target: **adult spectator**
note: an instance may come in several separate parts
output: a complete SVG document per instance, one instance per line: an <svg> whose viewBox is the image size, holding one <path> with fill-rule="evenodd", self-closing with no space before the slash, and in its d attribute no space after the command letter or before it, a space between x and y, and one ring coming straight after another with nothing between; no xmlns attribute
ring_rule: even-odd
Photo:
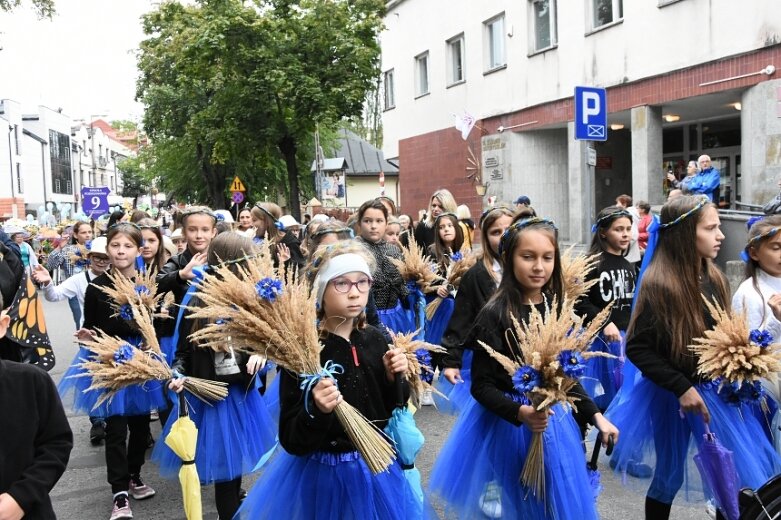
<svg viewBox="0 0 781 520"><path fill-rule="evenodd" d="M17 226L12 225L10 226L6 226L5 231L19 248L24 268L29 274L30 270L38 265L38 261L37 256L31 245L26 242L30 235L25 230Z"/></svg>
<svg viewBox="0 0 781 520"><path fill-rule="evenodd" d="M638 201L635 206L639 216L639 220L637 224L638 232L638 244L642 255L647 247L648 237L649 239L648 227L652 221L652 217L650 213L651 207L649 203L645 201Z"/></svg>
<svg viewBox="0 0 781 520"><path fill-rule="evenodd" d="M456 201L450 191L446 189L440 189L433 193L430 199L428 210L425 220L421 220L415 228L414 233L415 242L426 251L430 245L434 244L435 234L434 223L437 217L443 213L456 213L457 209ZM407 236L402 236L402 243L406 246L408 241Z"/></svg>
<svg viewBox="0 0 781 520"><path fill-rule="evenodd" d="M524 195L522 195L517 198L514 202L515 206L516 206L516 210L521 210L526 208L531 207L531 202L529 197Z"/></svg>
<svg viewBox="0 0 781 520"><path fill-rule="evenodd" d="M690 194L703 194L708 196L714 204L718 204L719 189L720 181L720 172L712 166L711 159L708 155L701 155L698 159L700 170L687 185L686 188Z"/></svg>
<svg viewBox="0 0 781 520"><path fill-rule="evenodd" d="M684 195L689 193L689 185L695 178L699 171L696 161L689 161L687 168L687 175L679 180L675 176L673 173L668 173L667 178L671 183L675 189L680 189Z"/></svg>
<svg viewBox="0 0 781 520"><path fill-rule="evenodd" d="M763 206L763 212L767 215L771 215L781 213L781 192ZM781 188L781 177L779 177L778 184L779 188Z"/></svg>
<svg viewBox="0 0 781 520"><path fill-rule="evenodd" d="M474 236L475 224L471 217L471 213L467 205L458 205L456 214L464 236L463 248L471 250Z"/></svg>

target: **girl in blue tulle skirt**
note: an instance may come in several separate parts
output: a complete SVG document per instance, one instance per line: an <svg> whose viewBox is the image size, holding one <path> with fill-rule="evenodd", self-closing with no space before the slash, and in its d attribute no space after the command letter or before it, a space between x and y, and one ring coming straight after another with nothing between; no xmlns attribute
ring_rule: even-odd
<svg viewBox="0 0 781 520"><path fill-rule="evenodd" d="M385 471L373 476L332 411L340 401L346 400L381 429L386 426L397 400L394 374L403 372L407 365L406 356L398 349L389 350L384 338L378 329L365 324L364 306L367 302L373 274L369 267L371 256L357 243L335 245L324 251L314 270L322 336L321 364L340 367L329 377L322 377L308 390L303 390L299 376L284 370L279 372L280 414L279 441L283 450L267 464L236 516L243 519L278 518L326 520L392 520L421 518L422 506L406 479L397 461ZM409 389L405 380L402 387L404 401L408 398Z"/></svg>
<svg viewBox="0 0 781 520"><path fill-rule="evenodd" d="M644 501L646 519L668 519L672 502L684 483L688 492L700 489L699 476L690 463L691 445L700 443L706 421L724 446L733 452L741 486L757 487L781 470L781 462L752 414L724 401L717 395L715 385L697 376L697 357L686 347L715 324L702 302L701 294L725 307L729 304L729 291L725 277L713 263L723 239L717 210L707 197L683 197L669 202L662 208L660 225L650 231L658 234L657 245L643 277L627 334L627 356L644 377L621 395L609 409L607 415L622 431L622 441L614 454L617 471L625 472L639 455L645 464L654 464L654 473Z"/></svg>
<svg viewBox="0 0 781 520"><path fill-rule="evenodd" d="M474 351L472 370L472 394L475 400L460 415L435 463L430 480L430 490L434 498L443 501L447 518L597 519L598 515L584 457L581 430L587 423L594 424L602 432L600 441L606 442L610 436L618 441L618 430L606 420L578 383L569 394L579 399L577 415L567 406L558 404L546 411L537 411L516 390L506 370L477 343L482 341L508 357L518 359L522 356L511 334L511 315L524 322L529 316L533 306L544 315L547 304L563 292L556 227L548 219L522 218L509 227L502 237L500 246L503 274L499 287L478 317L467 343ZM537 496L519 481L534 432L543 433L545 483L544 496Z"/></svg>
<svg viewBox="0 0 781 520"><path fill-rule="evenodd" d="M461 252L464 242L464 235L457 216L452 213L441 213L434 221L435 238L434 243L430 245L427 252L437 264L437 275L441 278L439 279L435 296L442 300L433 316L426 320L424 341L434 344L440 344L443 335L454 309L454 298L458 287L451 285L447 280L448 270L452 263L461 259L465 252ZM432 296L431 301L435 300Z"/></svg>
<svg viewBox="0 0 781 520"><path fill-rule="evenodd" d="M378 199L373 199L362 204L357 213L359 226L359 236L356 240L365 246L373 256L376 267L371 290L373 295L380 321L390 330L397 333L407 333L416 330L414 319L408 309L404 309L401 303L408 293L406 285L396 266L391 262L390 258L403 259L401 251L395 244L391 244L384 240L388 214L387 207Z"/></svg>
<svg viewBox="0 0 781 520"><path fill-rule="evenodd" d="M167 406L161 383L149 382L145 384L127 387L95 410L106 419L105 455L108 481L112 489L114 503L112 514L131 514L128 498L145 499L154 495L155 491L141 480L141 469L144 463L149 436L149 414L152 409L164 410ZM109 297L99 287L111 287L113 283L104 273L92 281L85 294L83 327L75 334L79 340L86 341L92 338L95 329L101 329L105 334L122 338L132 345L140 346L139 333L131 326L132 318L121 314L116 315ZM121 223L112 227L107 234L107 253L111 262L111 271L133 279L136 275L136 262L142 242L141 232L137 224ZM82 347L60 384L60 394L67 398L74 391L74 408L89 413L103 392L97 391L82 392L91 384L91 377L72 377L85 372L76 365L92 355L88 350Z"/></svg>
<svg viewBox="0 0 781 520"><path fill-rule="evenodd" d="M264 456L275 447L276 431L275 424L259 391L260 381L256 374L266 362L258 355L249 356L233 349L225 353L199 347L188 339L190 335L204 325L202 321L188 318L189 311L185 311L177 326L178 340L176 353L172 368L184 377L170 383L171 390L181 392L186 377L190 376L228 383L228 395L225 400L207 404L189 397L188 413L198 429L195 463L202 484L214 484L216 505L220 518L232 518L240 505L242 476L253 471ZM228 264L237 271L246 265L247 255L253 251L252 240L236 233L223 233L214 238L209 245L208 258L209 265ZM182 461L162 442L158 442L152 456L160 465L162 475L171 478L176 477ZM180 414L172 414L165 427L164 434L168 432ZM191 306L200 305L197 290L190 301Z"/></svg>
<svg viewBox="0 0 781 520"><path fill-rule="evenodd" d="M612 304L611 313L599 335L594 341L590 350L608 353L615 357L593 357L587 360L582 384L601 411L605 411L621 386L621 373L624 354L622 345L623 335L629 323L635 288L635 266L624 258L631 242L632 215L621 206L610 206L600 211L592 228L593 235L589 254L598 257L598 263L586 278L585 283L595 282L578 303L577 308L578 313L586 316L588 322L607 306Z"/></svg>
<svg viewBox="0 0 781 520"><path fill-rule="evenodd" d="M477 316L496 289L501 279L502 271L498 250L500 238L515 217L515 211L508 206L495 206L484 211L479 221L482 250L476 264L469 269L463 276L455 298L453 312L441 340L441 345L448 350L442 361L442 370L435 384L435 388L447 398L434 395L435 403L439 411L452 414L458 413L465 408L472 399L470 391L471 375L472 351L464 348L464 342L473 328ZM532 216L533 210L528 209L524 216Z"/></svg>

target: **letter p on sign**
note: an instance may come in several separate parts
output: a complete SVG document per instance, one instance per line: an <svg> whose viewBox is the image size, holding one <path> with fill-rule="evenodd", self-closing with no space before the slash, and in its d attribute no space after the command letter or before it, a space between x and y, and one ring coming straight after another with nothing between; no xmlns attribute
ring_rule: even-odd
<svg viewBox="0 0 781 520"><path fill-rule="evenodd" d="M605 89L589 87L576 87L574 99L575 103L575 139L580 140L605 141L607 138L607 101Z"/></svg>

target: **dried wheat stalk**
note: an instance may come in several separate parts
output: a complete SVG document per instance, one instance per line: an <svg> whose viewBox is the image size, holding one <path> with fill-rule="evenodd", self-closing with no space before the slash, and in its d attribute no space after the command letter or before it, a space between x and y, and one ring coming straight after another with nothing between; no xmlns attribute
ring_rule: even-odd
<svg viewBox="0 0 781 520"><path fill-rule="evenodd" d="M433 260L427 255L425 255L423 250L416 242L411 234L408 248L400 244L403 255L403 260L392 258L390 260L398 269L405 281L410 282L415 282L424 293L428 293L436 290L435 282L443 279L436 274Z"/></svg>
<svg viewBox="0 0 781 520"><path fill-rule="evenodd" d="M562 275L564 288L564 294L572 301L576 302L589 291L591 287L597 283L598 279L587 280L590 273L595 269L599 262L599 255L581 255L574 253L574 245L568 248L561 256Z"/></svg>
<svg viewBox="0 0 781 520"><path fill-rule="evenodd" d="M457 290L460 286L461 280L463 276L477 261L477 256L471 252L467 252L458 261L451 261L448 265L444 283L452 286ZM438 296L426 306L426 315L427 319L431 320L444 299Z"/></svg>
<svg viewBox="0 0 781 520"><path fill-rule="evenodd" d="M410 398L415 407L420 407L420 397L424 391L429 390L446 399L447 397L420 377L424 371L434 376L433 367L422 365L417 355L417 351L421 349L425 350L431 353L439 353L443 354L448 351L443 347L422 341L413 339L420 331L416 331L406 334L390 332L393 343L392 347L401 349L407 358L408 364L408 368L405 376L409 383L410 387Z"/></svg>

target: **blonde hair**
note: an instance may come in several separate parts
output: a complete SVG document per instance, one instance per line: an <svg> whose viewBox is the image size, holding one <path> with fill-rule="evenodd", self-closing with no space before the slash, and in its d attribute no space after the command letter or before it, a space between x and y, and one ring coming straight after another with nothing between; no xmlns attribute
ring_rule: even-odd
<svg viewBox="0 0 781 520"><path fill-rule="evenodd" d="M472 218L470 210L468 206L464 204L457 206L457 209L456 214L459 220L470 219Z"/></svg>
<svg viewBox="0 0 781 520"><path fill-rule="evenodd" d="M456 213L457 209L456 201L450 191L446 189L441 189L434 192L430 198L426 222L427 227L433 227L435 219L432 214L431 207L431 203L436 199L439 201L442 207L442 213Z"/></svg>
<svg viewBox="0 0 781 520"><path fill-rule="evenodd" d="M252 207L251 212L252 216L259 220L263 220L266 225L266 229L265 233L270 241L274 244L278 239L280 235L279 230L276 226L276 223L282 215L282 210L277 204L270 202L264 202L260 203L257 203ZM256 235L257 238L263 238L265 237Z"/></svg>

